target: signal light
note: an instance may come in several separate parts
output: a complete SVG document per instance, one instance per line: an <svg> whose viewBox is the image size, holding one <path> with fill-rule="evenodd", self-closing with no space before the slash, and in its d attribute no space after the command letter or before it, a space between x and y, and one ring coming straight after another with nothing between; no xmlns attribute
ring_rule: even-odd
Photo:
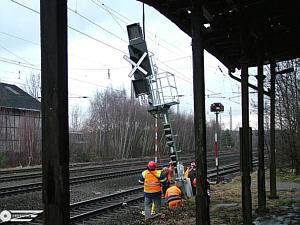
<svg viewBox="0 0 300 225"><path fill-rule="evenodd" d="M141 79L145 79L146 76L150 76L152 74L152 70L150 60L148 54L147 46L145 40L144 40L142 31L140 26L139 23L135 23L127 26L128 36L129 40L129 44L128 49L129 49L130 59L136 63L138 63L139 59L143 56L144 53L147 53L147 55L143 60L139 66L149 73L146 75L139 70L140 69L135 70L134 74L134 78L137 80Z"/></svg>
<svg viewBox="0 0 300 225"><path fill-rule="evenodd" d="M210 106L211 112L223 112L224 110L224 106L220 103L215 103L211 104L211 108Z"/></svg>

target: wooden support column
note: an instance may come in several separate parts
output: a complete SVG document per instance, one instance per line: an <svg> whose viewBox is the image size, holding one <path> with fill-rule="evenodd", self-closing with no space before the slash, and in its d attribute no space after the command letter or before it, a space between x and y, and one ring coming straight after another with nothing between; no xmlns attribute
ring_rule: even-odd
<svg viewBox="0 0 300 225"><path fill-rule="evenodd" d="M264 74L263 73L263 65L262 61L260 61L258 67L258 74L256 77L258 81L258 158L259 162L258 171L258 175L257 179L258 185L258 210L257 208L258 213L264 213L266 210L266 197L265 182L265 178L264 157L264 105L263 82L265 78Z"/></svg>
<svg viewBox="0 0 300 225"><path fill-rule="evenodd" d="M276 72L275 70L276 64L273 60L270 65L271 69L270 93L270 198L278 198L277 194L276 185L276 170L275 149L275 86Z"/></svg>
<svg viewBox="0 0 300 225"><path fill-rule="evenodd" d="M249 151L249 106L248 83L248 68L246 65L242 65L241 71L242 91L242 157L241 155L242 161L242 200L243 220L243 224L248 225L252 225L252 211L251 188L250 190L251 182L250 172Z"/></svg>
<svg viewBox="0 0 300 225"><path fill-rule="evenodd" d="M42 193L43 197L44 212L43 225L64 225L69 224L69 206L70 202L69 191L69 143L68 120L68 86L67 53L67 0L40 0L41 40L41 73L42 95L42 161L43 183L43 189Z"/></svg>
<svg viewBox="0 0 300 225"><path fill-rule="evenodd" d="M196 225L206 225L210 224L209 205L209 198L207 194L207 174L206 143L206 129L205 106L205 89L204 66L204 49L203 40L201 34L201 29L203 22L203 13L202 8L203 2L200 0L193 0L193 4L191 17L192 35L193 66L193 81L194 103L194 115L195 137L195 156L197 167L197 176L196 199Z"/></svg>

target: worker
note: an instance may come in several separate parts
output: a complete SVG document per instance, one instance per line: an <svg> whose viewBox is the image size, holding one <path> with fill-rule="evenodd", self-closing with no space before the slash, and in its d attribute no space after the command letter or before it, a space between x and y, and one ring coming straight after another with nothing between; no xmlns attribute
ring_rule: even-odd
<svg viewBox="0 0 300 225"><path fill-rule="evenodd" d="M189 167L185 173L185 178L190 178L191 185L196 177L196 163L194 161L192 162L191 163L190 169ZM196 189L192 184L192 187L193 195L196 195Z"/></svg>
<svg viewBox="0 0 300 225"><path fill-rule="evenodd" d="M168 180L170 186L171 182L171 173L173 170L173 166L172 162L173 161L169 162L169 168L165 167L164 167L162 171L166 176Z"/></svg>
<svg viewBox="0 0 300 225"><path fill-rule="evenodd" d="M210 195L210 182L208 178L207 179L207 193L209 197ZM197 183L196 179L196 177L193 181L193 187L196 188L196 181Z"/></svg>
<svg viewBox="0 0 300 225"><path fill-rule="evenodd" d="M157 166L157 165L154 161L150 161L148 164L147 169L140 174L139 179L139 183L144 185L144 197L145 217L146 221L151 215L152 204L154 203L155 207L155 211L156 213L160 210L161 206L161 194L162 196L161 188L161 184L163 185L167 182L167 178L160 170L156 170Z"/></svg>
<svg viewBox="0 0 300 225"><path fill-rule="evenodd" d="M169 187L166 192L165 198L168 203L170 207L175 206L180 203L182 202L182 198L181 195L182 193L180 189L177 185L176 185Z"/></svg>
<svg viewBox="0 0 300 225"><path fill-rule="evenodd" d="M161 189L162 189L163 196L165 196L166 192L166 191L171 185L171 172L173 171L173 167L171 162L169 168L168 167L164 167L161 171L167 178L167 182L163 185L162 185Z"/></svg>
<svg viewBox="0 0 300 225"><path fill-rule="evenodd" d="M191 166L189 167L187 167L187 169L184 174L184 177L187 178L188 178L188 173L189 175L190 168L196 168L196 165L194 161L192 163L191 161ZM193 180L190 181L193 182Z"/></svg>

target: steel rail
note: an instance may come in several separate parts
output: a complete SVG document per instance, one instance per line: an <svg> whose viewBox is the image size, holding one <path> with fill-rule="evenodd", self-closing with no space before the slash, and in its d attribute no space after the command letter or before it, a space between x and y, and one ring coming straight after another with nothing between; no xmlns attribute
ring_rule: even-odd
<svg viewBox="0 0 300 225"><path fill-rule="evenodd" d="M98 171L110 169L122 168L128 166L133 167L131 166L146 165L144 164L148 161L138 161L140 162L132 161L134 162L118 163L113 163L115 164L97 166L86 168L70 168L70 172L71 174L87 172ZM31 169L17 170L13 170L10 172L14 174L19 173L26 173L38 171L37 173L26 174L5 176L1 176L0 178L0 182L6 182L22 180L31 179L41 178L42 177L42 173L39 168L33 168ZM229 153L231 154L226 154L221 157L225 158L237 155L235 154ZM159 163L167 163L165 164L166 166L168 161L169 163L169 159L164 159ZM186 160L190 159L191 156L182 157L182 160ZM9 171L2 171L5 175ZM188 162L184 161L185 166ZM209 159L213 158L213 156L210 156Z"/></svg>
<svg viewBox="0 0 300 225"><path fill-rule="evenodd" d="M144 166L139 168L133 169L129 169L113 172L105 172L105 173L89 175L81 176L70 178L70 185L75 185L77 184L91 182L103 180L110 179L127 176L135 175L139 173L146 168ZM11 186L0 188L0 197L6 197L8 196L21 194L36 191L40 191L42 188L42 182L37 182L35 183L24 184L22 185Z"/></svg>
<svg viewBox="0 0 300 225"><path fill-rule="evenodd" d="M115 210L128 207L133 206L138 203L140 203L144 200L144 196L142 194L143 186L139 186L123 191L100 197L71 204L70 205L70 224L76 224L93 219L100 219L104 217L106 219L110 216L109 214ZM223 175L222 176L238 172L240 171L240 163L233 163L219 168L219 175ZM213 178L217 176L216 169L208 170L208 177ZM41 218L38 218L30 224L37 224L37 225L42 223ZM259 161L254 161L253 164L257 165Z"/></svg>

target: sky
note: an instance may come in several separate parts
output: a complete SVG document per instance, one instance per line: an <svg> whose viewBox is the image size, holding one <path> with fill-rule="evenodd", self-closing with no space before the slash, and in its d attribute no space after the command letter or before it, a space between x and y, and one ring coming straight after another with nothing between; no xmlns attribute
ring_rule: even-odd
<svg viewBox="0 0 300 225"><path fill-rule="evenodd" d="M117 90L124 88L130 93L131 79L127 76L131 70L131 65L123 59L123 55L129 55L128 48L128 39L126 26L133 23L142 23L142 3L135 0L68 0L68 48L69 104L70 111L74 106L79 106L85 115L91 99L97 91L101 91L110 86ZM14 84L22 88L26 80L32 74L39 74L41 62L40 54L40 23L39 6L40 0L0 0L0 82ZM193 83L191 38L182 31L174 24L154 9L145 4L145 33L148 50L154 54L154 58L160 72L167 71L175 75L178 92L180 99L179 112L193 115ZM241 124L241 109L240 84L230 78L227 74L227 69L213 56L205 52L206 116L207 120L214 119L216 115L210 112L210 103L221 102L225 109L221 116L221 121L224 125L225 129L229 129L229 112L231 107L232 113L233 129L237 129ZM256 127L257 121L255 112L250 112L250 126ZM250 83L256 84L256 79L250 75ZM256 100L256 94L250 94L250 99ZM239 71L234 75L239 76ZM85 96L89 98L81 98Z"/></svg>

